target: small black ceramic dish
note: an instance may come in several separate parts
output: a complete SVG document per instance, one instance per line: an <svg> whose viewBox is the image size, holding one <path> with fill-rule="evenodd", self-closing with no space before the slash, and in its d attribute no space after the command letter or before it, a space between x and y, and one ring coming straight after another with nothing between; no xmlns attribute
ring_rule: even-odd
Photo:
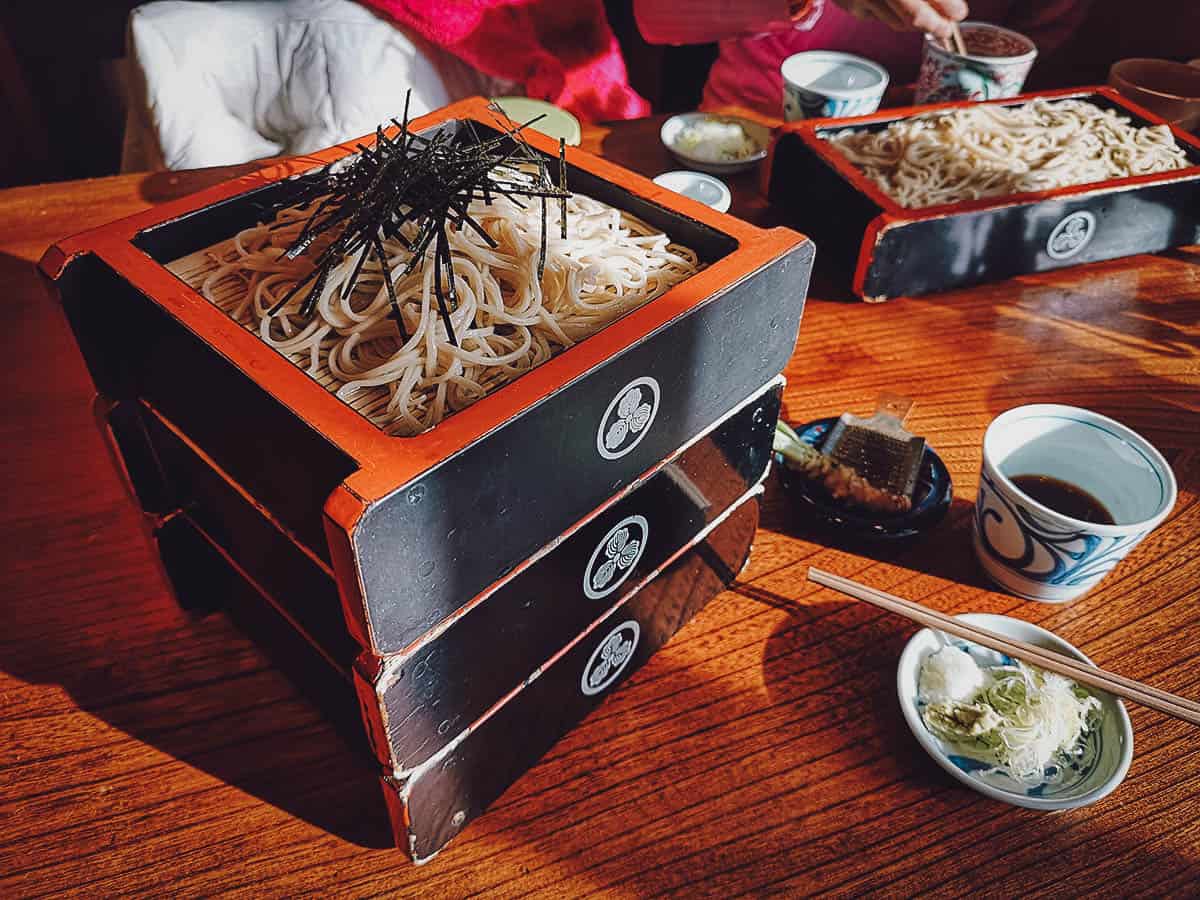
<svg viewBox="0 0 1200 900"><path fill-rule="evenodd" d="M914 491L912 508L906 513L882 513L853 507L833 498L822 485L793 470L783 455L776 450L773 455L782 485L798 511L803 515L845 536L875 541L888 541L910 539L924 533L940 521L950 506L953 494L951 478L946 466L934 450L926 444ZM800 440L820 451L837 416L815 420L794 429Z"/></svg>

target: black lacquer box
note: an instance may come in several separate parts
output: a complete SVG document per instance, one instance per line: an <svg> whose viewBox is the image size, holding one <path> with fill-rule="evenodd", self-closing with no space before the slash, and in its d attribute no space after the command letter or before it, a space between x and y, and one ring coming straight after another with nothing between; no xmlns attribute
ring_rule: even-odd
<svg viewBox="0 0 1200 900"><path fill-rule="evenodd" d="M788 229L762 230L712 210L582 151L567 150L569 186L635 215L700 253L704 269L595 334L414 438L389 436L175 275L169 266L258 222L271 203L296 192L305 172L354 150L347 145L280 165L62 242L43 257L99 391L113 401L145 403L251 493L276 522L334 571L350 629L361 645L379 655L402 651L512 571L514 567L691 439L783 369L796 340L813 254L812 243ZM415 121L413 130L456 129L469 119L485 132L495 124L483 101L472 99ZM613 443L613 425L628 405L651 407L647 423ZM528 140L539 152L557 158L555 142L534 132Z"/></svg>
<svg viewBox="0 0 1200 900"><path fill-rule="evenodd" d="M99 416L179 600L192 608L222 606L257 639L284 649L280 664L371 757L384 778L400 844L420 859L432 855L737 573L749 551L781 397L781 372L795 345L813 256L812 242L788 229L765 231L709 209L582 151L567 151L568 185L644 220L698 253L704 268L624 317L415 437L392 437L206 299L187 278L187 262L260 220L275 201L293 196L314 167L342 158L354 148L348 145L283 164L59 243L43 258L97 387ZM414 122L414 131L495 125L484 101L472 99ZM613 426L631 408L645 408L638 428ZM557 157L554 142L530 133L536 151Z"/></svg>
<svg viewBox="0 0 1200 900"><path fill-rule="evenodd" d="M826 135L851 129L880 130L895 121L916 115L970 105L957 102L883 111L852 120L811 120L785 125L775 142L763 176L764 191L783 216L811 235L821 248L821 272L835 282L845 283L868 302L935 292L1031 273L1200 242L1200 140L1170 125L1189 162L1188 168L1062 188L911 209L900 206L825 139ZM983 101L1009 106L1037 98L1083 100L1129 117L1137 127L1167 123L1108 88L1099 87L1026 94L1012 99Z"/></svg>
<svg viewBox="0 0 1200 900"><path fill-rule="evenodd" d="M146 440L145 415L128 416L121 407L107 406L105 419L136 493L184 500L182 506L147 516L148 529L178 600L192 608L210 605L215 597L352 744L377 764L382 752L407 753L408 767L384 766L381 777L396 842L418 862L426 862L710 600L728 586L747 561L758 520L758 504L781 390L776 383L526 570L481 603L421 653L398 663L411 668L412 691L395 665L360 653L344 627L323 620L331 592L314 571L295 570L317 580L316 585L271 580L277 595L247 570L262 574L298 566L302 551L234 490L212 504L216 491L197 504L174 484L209 486L202 461L157 463ZM631 518L664 523L676 532L652 543L646 531L614 541ZM212 523L215 509L230 526L241 562L198 523ZM599 616L576 629L592 615L582 577L592 586L619 588L601 599ZM598 578L593 556L617 561L611 579ZM382 731L388 709L407 709L408 719ZM391 684L364 679L364 668L393 675ZM438 715L455 715L463 722L441 729ZM699 528L682 539L676 517ZM187 448L168 445L162 455L169 458ZM598 533L597 553L582 555ZM621 569L623 551L632 561Z"/></svg>

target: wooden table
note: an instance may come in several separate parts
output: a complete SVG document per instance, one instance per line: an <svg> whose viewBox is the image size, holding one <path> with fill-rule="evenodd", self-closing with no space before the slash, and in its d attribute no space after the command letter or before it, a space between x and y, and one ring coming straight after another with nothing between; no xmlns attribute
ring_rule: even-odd
<svg viewBox="0 0 1200 900"><path fill-rule="evenodd" d="M805 582L812 563L945 610L1011 613L1054 629L1106 667L1194 697L1200 694L1200 250L1136 258L880 306L810 297L787 388L786 416L798 422L847 409L867 411L884 388L917 398L912 425L935 445L953 473L957 496L947 520L919 546L851 552L804 528L772 489L752 562L744 575L430 865L417 869L391 848L374 775L222 615L191 619L170 598L89 415L92 388L61 317L31 267L50 240L217 181L225 172L128 176L0 193L0 269L8 314L3 330L3 490L0 592L0 894L150 892L280 894L612 894L865 893L1133 895L1184 891L1200 874L1200 736L1193 727L1132 707L1137 749L1127 782L1090 809L1051 815L1002 806L962 787L933 764L908 733L895 700L895 661L913 626ZM988 589L971 554L969 524L985 423L1005 408L1035 400L1080 404L1123 420L1164 450L1182 489L1172 516L1090 596L1063 608L1020 601ZM586 145L650 175L670 167L651 121L589 131ZM764 222L770 215L746 180L736 182L735 212Z"/></svg>

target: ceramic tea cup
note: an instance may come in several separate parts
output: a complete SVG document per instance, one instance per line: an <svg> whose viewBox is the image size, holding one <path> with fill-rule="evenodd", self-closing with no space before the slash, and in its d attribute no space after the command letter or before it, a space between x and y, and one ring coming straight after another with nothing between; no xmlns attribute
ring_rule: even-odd
<svg viewBox="0 0 1200 900"><path fill-rule="evenodd" d="M877 110L890 79L885 68L867 59L838 51L807 51L790 56L781 64L784 116L787 122L810 118L844 117L866 115Z"/></svg>
<svg viewBox="0 0 1200 900"><path fill-rule="evenodd" d="M1037 55L1036 46L1030 39L1016 32L985 22L963 22L959 28L968 54L962 55L947 49L933 36L927 35L924 40L921 67L915 90L915 102L919 104L961 100L981 100L1012 97L1020 92Z"/></svg>
<svg viewBox="0 0 1200 900"><path fill-rule="evenodd" d="M1169 464L1151 444L1129 428L1109 418L1081 408L1047 403L1013 408L994 419L984 435L982 471L974 518L974 547L985 573L1005 591L1025 598L1058 603L1070 601L1090 590L1169 514L1176 500L1176 482ZM1085 491L1106 509L1114 524L1101 524L1072 517L1035 500L1012 480L1027 475L1044 476Z"/></svg>

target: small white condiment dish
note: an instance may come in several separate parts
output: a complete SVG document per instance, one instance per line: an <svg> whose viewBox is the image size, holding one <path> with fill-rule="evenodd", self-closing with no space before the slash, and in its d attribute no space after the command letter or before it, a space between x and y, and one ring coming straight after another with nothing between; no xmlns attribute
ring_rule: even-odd
<svg viewBox="0 0 1200 900"><path fill-rule="evenodd" d="M720 212L727 212L731 206L732 198L730 190L722 181L710 175L684 170L675 170L658 175L653 180L655 184L676 192L705 204Z"/></svg>
<svg viewBox="0 0 1200 900"><path fill-rule="evenodd" d="M967 786L991 798L1020 807L1048 811L1071 809L1089 805L1108 795L1124 780L1132 759L1134 734L1123 703L1109 694L1085 688L1102 703L1101 724L1085 737L1085 751L1079 761L1063 767L1048 767L1046 778L1038 785L1026 785L1006 775L987 771L988 766L965 757L928 730L921 716L922 703L919 697L919 675L925 659L948 643L966 649L980 665L1002 665L1008 658L991 650L925 629L913 635L900 656L897 675L898 698L904 718L919 743L944 770ZM972 613L955 616L959 620L1090 663L1083 653L1053 633L1025 621L1001 615Z"/></svg>
<svg viewBox="0 0 1200 900"><path fill-rule="evenodd" d="M676 159L691 169L718 175L727 175L751 169L765 158L770 140L770 129L765 125L740 117L697 112L674 115L664 122L660 130L660 137L663 144ZM680 144L681 138L688 129L705 122L732 123L741 126L746 135L758 147L752 154L737 160L722 161L702 158Z"/></svg>

